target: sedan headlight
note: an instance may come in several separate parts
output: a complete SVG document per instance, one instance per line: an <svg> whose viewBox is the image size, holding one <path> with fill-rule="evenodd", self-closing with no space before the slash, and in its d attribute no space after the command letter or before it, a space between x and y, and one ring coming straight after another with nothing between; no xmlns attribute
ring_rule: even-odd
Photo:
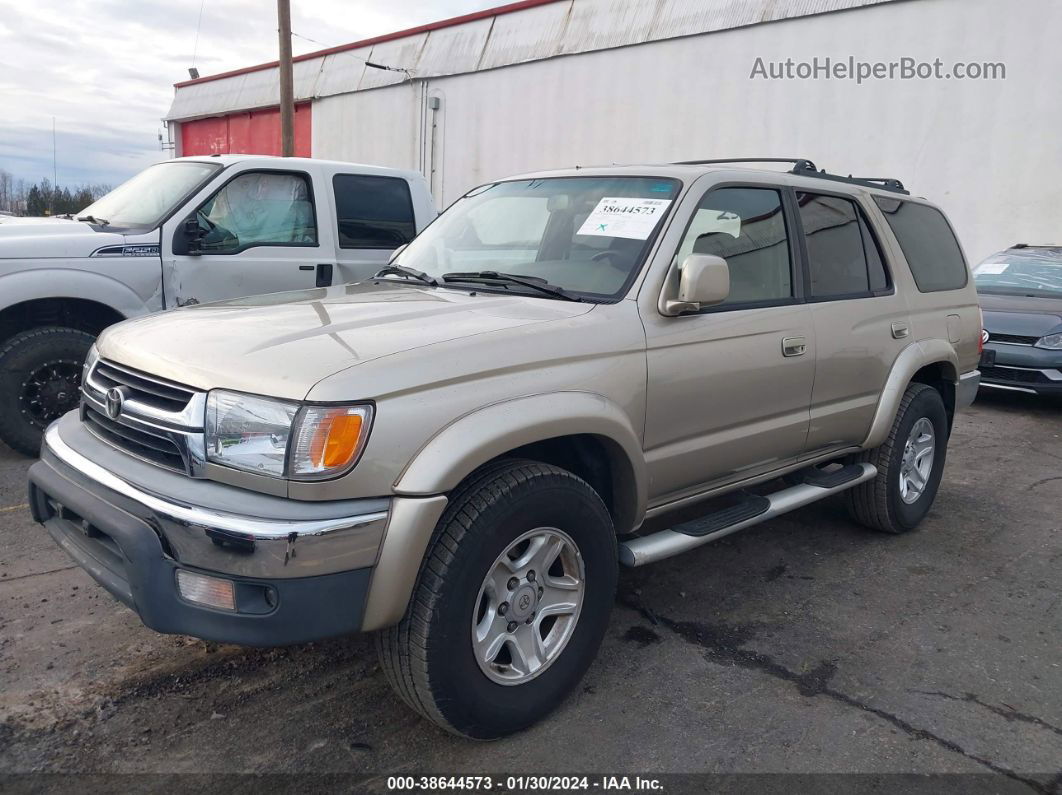
<svg viewBox="0 0 1062 795"><path fill-rule="evenodd" d="M1062 350L1062 333L1056 333L1054 334L1046 335L1035 343L1035 347L1051 350Z"/></svg>
<svg viewBox="0 0 1062 795"><path fill-rule="evenodd" d="M372 417L372 406L314 406L214 389L208 396L205 429L207 459L218 464L258 474L307 480L320 479L336 475L353 466L364 447Z"/></svg>

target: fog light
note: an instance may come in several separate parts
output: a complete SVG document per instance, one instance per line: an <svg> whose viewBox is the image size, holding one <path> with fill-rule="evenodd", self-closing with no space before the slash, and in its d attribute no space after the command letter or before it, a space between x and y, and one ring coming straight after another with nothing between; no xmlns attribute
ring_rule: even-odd
<svg viewBox="0 0 1062 795"><path fill-rule="evenodd" d="M183 570L177 570L176 577L179 592L184 599L195 603L226 610L235 611L234 582L227 580L206 576Z"/></svg>

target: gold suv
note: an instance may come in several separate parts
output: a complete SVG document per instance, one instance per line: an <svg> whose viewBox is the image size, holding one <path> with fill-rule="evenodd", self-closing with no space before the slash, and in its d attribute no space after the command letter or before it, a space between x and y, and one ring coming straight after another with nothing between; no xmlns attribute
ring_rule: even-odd
<svg viewBox="0 0 1062 795"><path fill-rule="evenodd" d="M645 565L838 493L857 522L891 534L912 530L926 514L939 488L954 413L974 400L982 328L975 289L957 239L942 212L892 180L840 178L799 160L785 173L715 162L577 169L517 176L478 187L464 196L372 278L360 283L206 304L122 323L104 332L85 363L81 405L48 428L41 459L30 471L31 511L76 561L155 630L253 646L297 643L356 631L376 631L382 664L396 690L412 708L454 733L487 739L525 728L554 708L577 683L595 656L613 603L619 565ZM703 502L703 519L642 533L644 523Z"/></svg>

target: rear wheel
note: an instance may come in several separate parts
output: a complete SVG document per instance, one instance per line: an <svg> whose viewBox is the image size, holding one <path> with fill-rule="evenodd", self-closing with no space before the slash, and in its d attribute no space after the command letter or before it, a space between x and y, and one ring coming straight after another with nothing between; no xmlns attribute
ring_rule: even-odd
<svg viewBox="0 0 1062 795"><path fill-rule="evenodd" d="M877 477L846 491L845 497L850 514L857 521L871 528L894 534L906 532L916 527L929 510L935 498L943 472L948 442L948 423L943 401L939 392L928 385L913 382L906 390L890 432L884 444L861 455L859 460L874 463L878 470Z"/></svg>
<svg viewBox="0 0 1062 795"><path fill-rule="evenodd" d="M48 424L78 406L83 362L95 338L86 332L64 327L44 327L21 332L0 345L0 439L14 449L27 455L36 456L39 452L42 434Z"/></svg>
<svg viewBox="0 0 1062 795"><path fill-rule="evenodd" d="M593 660L605 630L615 591L618 572L615 535L609 515L599 496L583 481L567 471L532 461L508 461L492 465L469 478L455 493L436 530L406 615L400 624L377 635L381 663L393 687L413 709L453 733L479 739L492 739L519 731L551 712L577 684Z"/></svg>

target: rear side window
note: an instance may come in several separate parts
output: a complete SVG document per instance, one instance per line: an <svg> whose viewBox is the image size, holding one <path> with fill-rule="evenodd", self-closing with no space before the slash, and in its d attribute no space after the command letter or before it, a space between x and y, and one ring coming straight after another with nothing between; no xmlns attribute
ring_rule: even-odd
<svg viewBox="0 0 1062 795"><path fill-rule="evenodd" d="M939 291L960 289L966 286L968 277L966 264L961 249L949 224L943 214L934 207L917 203L876 196L875 200L885 216L907 260L919 290L924 293Z"/></svg>
<svg viewBox="0 0 1062 795"><path fill-rule="evenodd" d="M369 248L392 249L407 243L415 237L416 231L412 203L408 184L403 178L340 174L332 177L336 204L340 248Z"/></svg>
<svg viewBox="0 0 1062 795"><path fill-rule="evenodd" d="M803 192L798 192L797 197L807 248L811 286L810 295L814 298L836 298L850 296L866 296L886 290L889 284L879 247L859 207L851 199Z"/></svg>

